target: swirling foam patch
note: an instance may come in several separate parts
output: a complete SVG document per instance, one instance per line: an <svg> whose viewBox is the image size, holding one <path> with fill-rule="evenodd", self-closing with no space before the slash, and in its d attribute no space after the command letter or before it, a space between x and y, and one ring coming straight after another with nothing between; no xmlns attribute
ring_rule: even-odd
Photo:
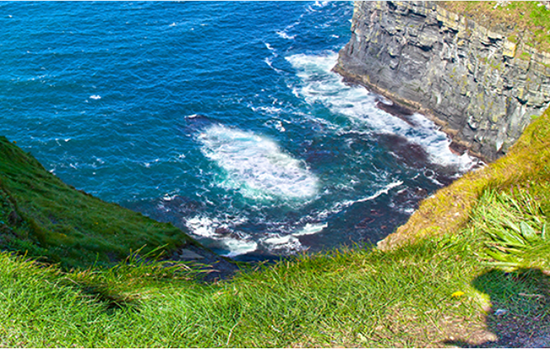
<svg viewBox="0 0 550 350"><path fill-rule="evenodd" d="M257 134L219 125L212 125L199 134L198 140L202 144L201 151L208 158L213 161L226 172L227 176L219 185L223 187L238 190L244 197L261 200L286 199L305 199L315 196L318 190L318 178L308 170L304 162L296 159L283 151L276 142Z"/></svg>

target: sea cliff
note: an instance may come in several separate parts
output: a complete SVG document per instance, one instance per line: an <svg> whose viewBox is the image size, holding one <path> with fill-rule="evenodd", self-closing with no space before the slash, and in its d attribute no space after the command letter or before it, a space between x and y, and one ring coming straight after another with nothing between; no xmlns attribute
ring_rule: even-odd
<svg viewBox="0 0 550 350"><path fill-rule="evenodd" d="M421 112L433 120L450 135L457 150L469 149L471 153L491 161L501 157L519 137L534 116L538 116L547 108L550 101L550 54L536 50L516 35L517 29L510 23L494 23L484 26L471 19L449 11L436 2L380 2L356 2L351 27L352 35L348 44L340 51L338 63L335 70L352 82L363 84L372 90L388 97L397 103Z"/></svg>

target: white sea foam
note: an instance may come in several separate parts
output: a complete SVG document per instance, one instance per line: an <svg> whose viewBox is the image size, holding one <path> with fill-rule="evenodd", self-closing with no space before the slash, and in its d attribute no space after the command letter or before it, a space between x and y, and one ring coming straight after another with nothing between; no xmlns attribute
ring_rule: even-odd
<svg viewBox="0 0 550 350"><path fill-rule="evenodd" d="M293 40L296 36L297 35L289 35L284 31L276 31L276 34L280 36L281 38L289 40Z"/></svg>
<svg viewBox="0 0 550 350"><path fill-rule="evenodd" d="M101 98L101 96L97 95L91 95L90 98L96 100L102 99Z"/></svg>
<svg viewBox="0 0 550 350"><path fill-rule="evenodd" d="M287 235L281 236L274 235L263 240L262 243L267 246L270 251L280 254L291 254L299 252L305 249L297 238L291 235Z"/></svg>
<svg viewBox="0 0 550 350"><path fill-rule="evenodd" d="M301 81L300 87L293 87L293 92L310 104L321 103L328 107L333 113L346 115L360 126L370 128L373 132L400 135L424 148L429 154L431 161L441 164L458 166L461 171L468 170L475 165L475 160L467 154L459 156L451 152L449 147L450 141L446 135L437 128L435 124L419 113L409 117L417 126L413 126L404 120L383 111L376 107L376 101L380 97L369 92L363 87L346 85L343 81L342 77L331 71L337 61L337 53L329 52L322 55L312 55L300 54L286 57L287 61L297 70L297 74Z"/></svg>
<svg viewBox="0 0 550 350"><path fill-rule="evenodd" d="M281 73L282 71L276 68L272 65L272 58L268 57L267 56L264 60L264 63L265 61L267 65L278 73Z"/></svg>
<svg viewBox="0 0 550 350"><path fill-rule="evenodd" d="M387 185L386 187L378 191L374 194L351 202L354 203L370 201L377 198L378 197L383 194L388 194L390 190L403 184L403 182L401 181L397 181Z"/></svg>
<svg viewBox="0 0 550 350"><path fill-rule="evenodd" d="M402 212L408 215L412 215L415 211L415 209L413 208L404 208L403 207Z"/></svg>
<svg viewBox="0 0 550 350"><path fill-rule="evenodd" d="M190 229L193 234L203 237L214 237L219 236L215 233L215 229L213 225L213 221L210 218L202 216L197 216L186 220L186 226Z"/></svg>
<svg viewBox="0 0 550 350"><path fill-rule="evenodd" d="M371 201L375 199L384 194L388 194L390 190L397 187L403 184L402 180L390 183L383 188L379 190L372 195L361 198L354 200L347 200L340 202L334 203L331 208L324 210L317 214L316 218L319 220L325 219L331 215L342 211L356 203Z"/></svg>
<svg viewBox="0 0 550 350"><path fill-rule="evenodd" d="M277 56L277 55L273 47L268 43L264 43L267 49L275 56Z"/></svg>
<svg viewBox="0 0 550 350"><path fill-rule="evenodd" d="M286 130L282 121L274 119L273 119L264 123L265 126L276 129L277 130L280 132L285 132Z"/></svg>
<svg viewBox="0 0 550 350"><path fill-rule="evenodd" d="M306 9L307 12L316 12L318 11L314 8L322 8L326 6L330 2L326 1L315 1L315 3L311 5L308 5Z"/></svg>
<svg viewBox="0 0 550 350"><path fill-rule="evenodd" d="M230 252L224 255L231 258L251 252L255 251L257 249L258 245L256 242L247 240L239 240L230 238L223 240L223 242Z"/></svg>
<svg viewBox="0 0 550 350"><path fill-rule="evenodd" d="M164 201L171 201L178 197L178 195L177 194L171 195L167 193L167 194L164 195L163 198Z"/></svg>
<svg viewBox="0 0 550 350"><path fill-rule="evenodd" d="M466 171L473 167L476 164L473 158L466 153L462 155L457 155L451 151L450 146L451 142L445 133L439 130L437 126L431 121L419 114L415 114L409 117L420 127L415 129L416 133L410 136L410 140L420 145L430 154L432 161L445 165L455 165L462 171Z"/></svg>
<svg viewBox="0 0 550 350"><path fill-rule="evenodd" d="M221 125L211 125L200 134L198 139L202 146L201 150L206 157L210 159L227 172L229 179L218 185L239 190L247 198L268 200L275 197L289 199L304 199L314 196L318 189L318 179L306 167L304 163L283 152L275 142L263 136L233 128L229 128Z"/></svg>
<svg viewBox="0 0 550 350"><path fill-rule="evenodd" d="M401 181L398 181L391 183L386 186L382 189L378 190L377 192L372 195L355 200L351 200L342 202L337 204L338 207L345 208L357 203L370 201L377 198L383 194L388 194L390 190L403 184L403 182Z"/></svg>
<svg viewBox="0 0 550 350"><path fill-rule="evenodd" d="M253 106L249 107L255 112L265 112L271 114L277 114L283 111L282 110L282 109L278 107L270 106L252 107Z"/></svg>
<svg viewBox="0 0 550 350"><path fill-rule="evenodd" d="M213 220L207 217L202 216L198 216L186 220L186 225L193 235L202 237L215 239L220 243L221 247L229 251L227 254L223 254L224 256L233 257L245 254L256 250L258 246L257 243L246 238L239 239L234 236L224 236L216 232L216 229L224 226L217 220Z"/></svg>
<svg viewBox="0 0 550 350"><path fill-rule="evenodd" d="M328 223L318 224L313 224L307 223L302 229L296 232L292 233L293 236L300 236L316 234L317 233L328 227Z"/></svg>
<svg viewBox="0 0 550 350"><path fill-rule="evenodd" d="M264 242L273 245L279 245L288 243L292 238L292 236L288 235L284 236L281 236L283 237L276 236L265 239Z"/></svg>
<svg viewBox="0 0 550 350"><path fill-rule="evenodd" d="M277 121L276 123L275 121L275 125L274 123L276 129L281 132L285 132L286 130L281 121Z"/></svg>

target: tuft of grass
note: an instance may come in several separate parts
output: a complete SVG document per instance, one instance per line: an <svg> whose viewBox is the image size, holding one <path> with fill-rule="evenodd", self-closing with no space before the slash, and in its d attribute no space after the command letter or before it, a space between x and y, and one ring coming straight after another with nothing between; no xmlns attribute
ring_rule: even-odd
<svg viewBox="0 0 550 350"><path fill-rule="evenodd" d="M527 61L531 59L532 55L526 52L521 52L521 54L519 56L520 59L525 60Z"/></svg>
<svg viewBox="0 0 550 350"><path fill-rule="evenodd" d="M471 225L473 230L478 230L487 237L487 253L493 260L490 265L502 267L512 270L535 268L550 271L550 234L547 230L548 219L537 200L525 190L520 190L512 194L489 191L482 196L479 205L472 211Z"/></svg>

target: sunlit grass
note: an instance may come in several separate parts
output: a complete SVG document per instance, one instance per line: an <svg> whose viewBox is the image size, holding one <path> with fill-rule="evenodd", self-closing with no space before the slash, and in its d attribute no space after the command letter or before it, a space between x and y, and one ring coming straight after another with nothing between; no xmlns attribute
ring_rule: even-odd
<svg viewBox="0 0 550 350"><path fill-rule="evenodd" d="M53 267L40 267L16 257L1 254L0 281L5 298L0 301L3 311L0 324L10 326L0 330L3 346L108 346L125 347L148 346L209 347L242 346L259 347L316 346L394 346L427 345L446 338L452 333L440 320L473 316L478 305L468 282L475 269L465 260L458 262L453 258L460 244L448 247L447 243L425 243L390 253L351 251L308 257L304 256L253 272L243 274L231 281L208 285L191 281L187 278L171 279L177 273L142 265L104 270L93 270L63 273ZM465 290L467 295L457 298L452 295L457 290ZM450 272L457 269L464 274L458 279Z"/></svg>
<svg viewBox="0 0 550 350"><path fill-rule="evenodd" d="M538 197L544 211L550 209L550 111L546 110L543 114L530 124L516 143L510 150L508 155L483 168L467 174L447 187L440 190L433 196L422 201L419 208L406 224L397 229L395 233L390 236L382 247L384 249L426 236L435 236L458 231L467 224L472 210L476 205L482 194L489 190L493 190L499 192L514 187L529 187L532 194Z"/></svg>
<svg viewBox="0 0 550 350"><path fill-rule="evenodd" d="M476 230L486 238L487 253L492 259L491 265L506 268L510 270L537 268L550 271L550 232L548 232L548 218L541 208L539 202L525 190L517 190L511 194L489 191L482 196L479 203L473 211L471 220L472 230Z"/></svg>
<svg viewBox="0 0 550 350"><path fill-rule="evenodd" d="M123 208L115 204L107 203L67 185L46 170L32 157L2 137L0 141L0 222L0 229L4 234L0 243L1 248L17 251L26 251L33 256L45 256L49 262L59 262L65 267L100 265L108 266L124 258L137 249L147 252L162 245L168 250L187 243L196 244L193 240L180 230L170 224L156 222L140 214Z"/></svg>

